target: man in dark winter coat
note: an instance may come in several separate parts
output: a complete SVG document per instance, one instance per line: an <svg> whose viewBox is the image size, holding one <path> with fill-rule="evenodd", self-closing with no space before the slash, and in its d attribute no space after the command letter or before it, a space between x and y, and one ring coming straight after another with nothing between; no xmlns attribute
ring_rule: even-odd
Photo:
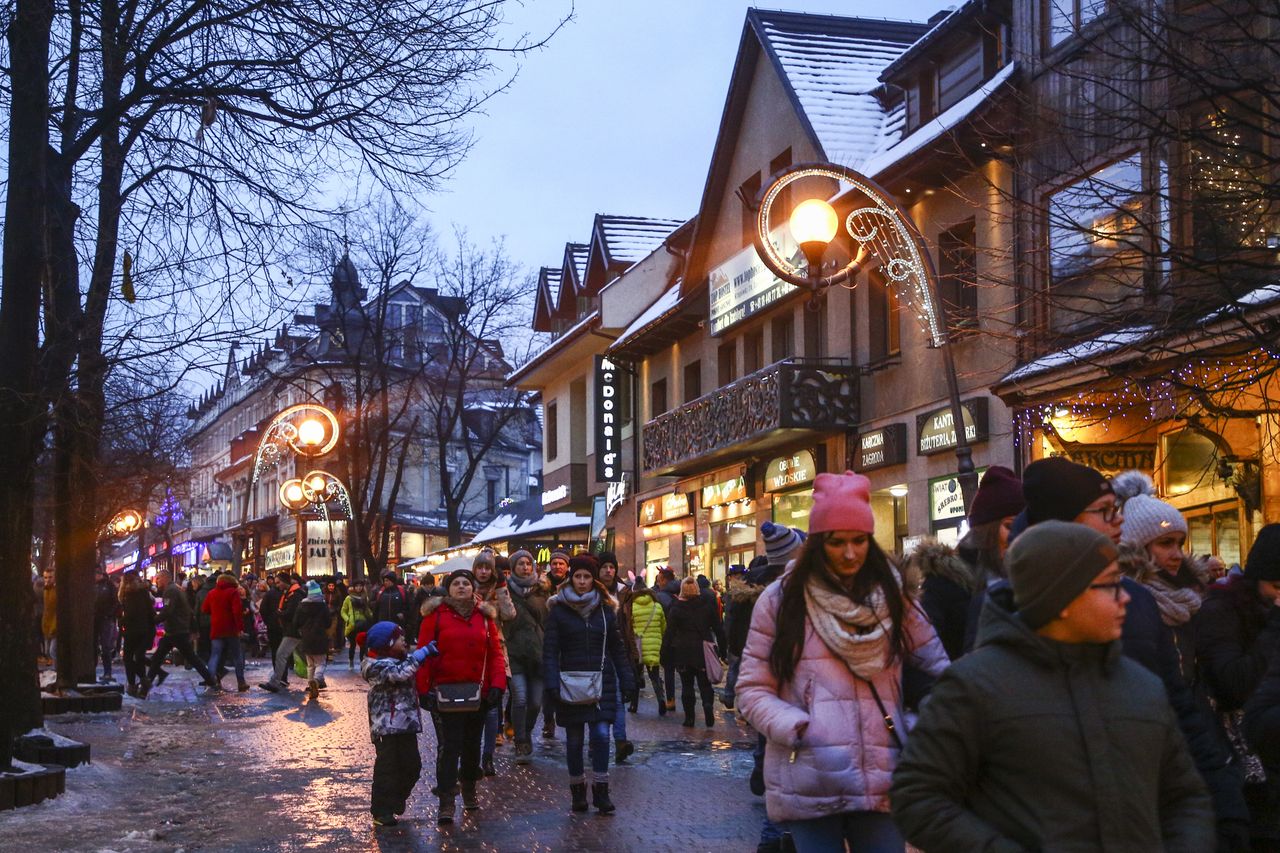
<svg viewBox="0 0 1280 853"><path fill-rule="evenodd" d="M177 649L186 661L191 663L204 680L204 684L212 688L216 682L203 660L197 656L191 642L194 618L186 593L176 584L172 582L168 571L162 569L156 576L155 581L165 603L157 621L164 623L165 633L157 647L145 680L140 689L140 697L145 698L153 682L163 683L168 674L162 669L165 658L171 650Z"/></svg>
<svg viewBox="0 0 1280 853"><path fill-rule="evenodd" d="M103 666L102 682L112 682L112 660L114 656L118 632L118 618L122 611L115 584L111 580L104 568L99 567L96 572L96 579L94 605L94 633L97 651Z"/></svg>
<svg viewBox="0 0 1280 853"><path fill-rule="evenodd" d="M287 686L286 677L295 651L300 643L300 636L295 623L295 616L298 608L306 596L299 576L290 576L287 589L283 593L277 616L282 632L282 638L275 657L273 675L259 687L274 693Z"/></svg>
<svg viewBox="0 0 1280 853"><path fill-rule="evenodd" d="M381 586L374 600L374 622L388 621L399 625L402 629L406 629L409 605L404 590L398 583L398 579L394 571L388 570L383 572Z"/></svg>
<svg viewBox="0 0 1280 853"><path fill-rule="evenodd" d="M1121 639L1122 653L1160 677L1195 764L1211 793L1218 822L1219 839L1223 850L1248 849L1249 812L1243 796L1243 779L1208 708L1199 703L1183 678L1170 631L1160 619L1158 607L1151 593L1130 577L1121 581L1129 601ZM1024 470L1025 522L1032 526L1047 520L1073 521L1094 529L1118 544L1123 517L1109 481L1096 470L1058 456L1035 461Z"/></svg>
<svg viewBox="0 0 1280 853"><path fill-rule="evenodd" d="M1215 846L1213 811L1157 677L1120 653L1119 642L1127 601L1115 548L1109 537L1079 524L1049 521L1028 530L1012 547L1007 558L1012 589L993 593L984 607L977 648L944 672L908 739L893 778L891 797L894 819L910 843L926 850L970 851L1019 850L1211 851Z"/></svg>
<svg viewBox="0 0 1280 853"><path fill-rule="evenodd" d="M274 660L283 636L282 627L279 621L279 609L284 591L289 587L289 573L285 571L280 571L272 578L269 587L260 604L260 614L266 629L271 659Z"/></svg>

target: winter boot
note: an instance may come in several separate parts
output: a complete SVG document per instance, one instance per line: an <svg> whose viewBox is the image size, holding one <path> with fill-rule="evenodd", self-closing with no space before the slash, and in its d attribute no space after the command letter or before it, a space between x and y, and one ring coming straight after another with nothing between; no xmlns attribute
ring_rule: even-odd
<svg viewBox="0 0 1280 853"><path fill-rule="evenodd" d="M442 795L439 799L439 803L437 821L437 825L445 825L454 823L455 801L452 795L446 797Z"/></svg>
<svg viewBox="0 0 1280 853"><path fill-rule="evenodd" d="M517 741L515 747L516 754L515 763L518 765L527 765L531 763L532 745L531 741Z"/></svg>
<svg viewBox="0 0 1280 853"><path fill-rule="evenodd" d="M704 705L704 711L705 723L708 728L713 727L715 723L715 716L714 705Z"/></svg>
<svg viewBox="0 0 1280 853"><path fill-rule="evenodd" d="M491 777L497 775L494 763L494 759L492 754L486 754L482 760L482 771L486 777Z"/></svg>
<svg viewBox="0 0 1280 853"><path fill-rule="evenodd" d="M314 679L308 680L307 695L313 700L318 699L319 693L319 683Z"/></svg>
<svg viewBox="0 0 1280 853"><path fill-rule="evenodd" d="M665 707L667 711L675 711L675 701L674 697L670 697L665 700Z"/></svg>
<svg viewBox="0 0 1280 853"><path fill-rule="evenodd" d="M630 714L638 714L638 699L631 702L628 708Z"/></svg>
<svg viewBox="0 0 1280 853"><path fill-rule="evenodd" d="M688 697L682 703L685 716L682 725L686 727L693 727L695 724L695 707L693 697Z"/></svg>
<svg viewBox="0 0 1280 853"><path fill-rule="evenodd" d="M605 815L613 813L616 809L615 805L611 801L609 795L609 784L606 780L605 782L593 782L592 787L592 801L597 810L600 814Z"/></svg>
<svg viewBox="0 0 1280 853"><path fill-rule="evenodd" d="M251 689L250 685L245 681L239 681L237 687L237 691L242 693L247 692Z"/></svg>
<svg viewBox="0 0 1280 853"><path fill-rule="evenodd" d="M627 763L627 759L635 752L635 746L628 740L621 740L616 743L615 760L615 764L619 765L623 765Z"/></svg>
<svg viewBox="0 0 1280 853"><path fill-rule="evenodd" d="M572 811L577 812L585 812L589 809L587 798L585 782L570 783L572 802Z"/></svg>
<svg viewBox="0 0 1280 853"><path fill-rule="evenodd" d="M473 811L481 808L478 798L476 780L461 780L460 784L464 811Z"/></svg>

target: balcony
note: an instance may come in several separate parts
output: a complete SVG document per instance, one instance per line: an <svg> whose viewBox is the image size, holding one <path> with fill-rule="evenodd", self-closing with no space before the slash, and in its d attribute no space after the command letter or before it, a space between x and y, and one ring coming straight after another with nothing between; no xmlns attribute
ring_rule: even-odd
<svg viewBox="0 0 1280 853"><path fill-rule="evenodd" d="M756 455L778 446L851 428L859 422L857 368L829 359L790 359L778 362L647 422L643 428L643 469L650 475L679 475L700 470L744 452Z"/></svg>

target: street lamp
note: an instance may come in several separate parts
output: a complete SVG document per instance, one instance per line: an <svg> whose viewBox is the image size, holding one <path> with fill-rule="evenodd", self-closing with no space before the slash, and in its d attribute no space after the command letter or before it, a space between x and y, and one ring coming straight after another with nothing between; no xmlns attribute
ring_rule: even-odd
<svg viewBox="0 0 1280 853"><path fill-rule="evenodd" d="M117 513L107 525L106 534L113 538L120 539L128 536L138 531L143 525L143 514L136 510L130 509L124 509Z"/></svg>
<svg viewBox="0 0 1280 853"><path fill-rule="evenodd" d="M880 269L905 303L916 313L924 328L930 347L942 350L956 442L957 475L966 512L971 508L978 481L968 440L944 310L937 291L936 273L920 234L905 211L876 183L850 168L828 163L799 164L775 176L762 195L752 242L763 264L782 281L808 289L815 295L824 288L851 280L872 257L878 260ZM771 211L789 186L806 178L833 181L842 189L834 194L853 201L852 210L844 219L844 229L857 248L849 263L824 277L823 257L839 229L839 217L829 200L809 197L793 207L788 225L807 262L803 271L783 256L770 235Z"/></svg>
<svg viewBox="0 0 1280 853"><path fill-rule="evenodd" d="M295 515L296 522L300 524L300 513L309 507L317 508L329 527L329 553L334 576L337 574L337 561L332 518L328 510L328 504L336 501L343 510L347 521L352 519L351 503L348 491L340 479L328 472L316 469L299 478L292 478L283 482L279 489L279 499L281 504Z"/></svg>

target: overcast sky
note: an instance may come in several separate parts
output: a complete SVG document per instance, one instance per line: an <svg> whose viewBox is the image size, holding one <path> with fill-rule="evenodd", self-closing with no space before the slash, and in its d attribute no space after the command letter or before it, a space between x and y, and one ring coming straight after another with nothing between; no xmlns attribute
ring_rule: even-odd
<svg viewBox="0 0 1280 853"><path fill-rule="evenodd" d="M544 33L572 9L574 17L544 49L525 58L515 83L474 120L475 147L439 195L430 200L432 222L441 230L460 224L478 241L504 235L511 258L530 268L560 264L566 241L586 242L595 212L684 219L696 213L747 7L743 0L576 0L532 0L509 9L509 33ZM762 8L920 20L951 4L943 0L901 0L892 4L862 0L791 0L777 4L759 3Z"/></svg>

